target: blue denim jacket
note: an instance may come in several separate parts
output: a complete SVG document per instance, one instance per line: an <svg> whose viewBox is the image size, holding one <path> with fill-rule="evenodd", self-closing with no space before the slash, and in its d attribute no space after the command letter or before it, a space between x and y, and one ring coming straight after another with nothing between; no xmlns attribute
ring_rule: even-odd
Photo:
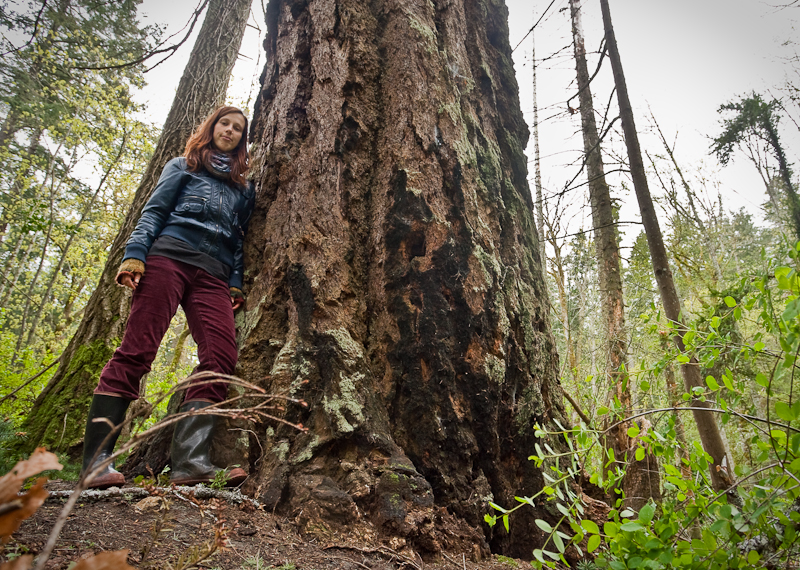
<svg viewBox="0 0 800 570"><path fill-rule="evenodd" d="M172 160L165 166L157 185L126 245L124 259L135 258L145 262L148 251L158 236L172 236L185 242L198 251L209 255L230 267L229 286L241 288L243 277L243 241L254 204L254 192L252 187L232 186L204 171L196 172L187 171L186 158L180 157Z"/></svg>

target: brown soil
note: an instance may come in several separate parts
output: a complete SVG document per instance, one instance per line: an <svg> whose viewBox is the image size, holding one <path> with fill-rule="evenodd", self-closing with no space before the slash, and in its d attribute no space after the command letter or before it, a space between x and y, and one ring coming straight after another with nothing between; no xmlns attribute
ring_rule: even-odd
<svg viewBox="0 0 800 570"><path fill-rule="evenodd" d="M79 502L68 517L46 569L68 569L73 562L103 551L129 549L128 563L137 568L164 569L175 568L180 557L192 549L212 544L220 531L226 539L226 546L192 568L221 569L259 569L278 568L282 570L367 569L377 570L406 568L499 570L528 565L528 563L507 558L481 556L481 546L466 538L474 535L474 529L458 527L456 519L443 512L434 523L439 544L446 545L437 552L416 552L401 539L380 536L373 526L366 524L353 524L338 528L320 523L287 519L245 503L236 505L218 499L200 500L165 489L158 489L147 498L126 496L124 488L119 495ZM0 563L24 553L38 554L42 550L67 498L52 495L33 516L24 522L8 544L0 548ZM52 481L47 485L50 491L71 490L72 482Z"/></svg>

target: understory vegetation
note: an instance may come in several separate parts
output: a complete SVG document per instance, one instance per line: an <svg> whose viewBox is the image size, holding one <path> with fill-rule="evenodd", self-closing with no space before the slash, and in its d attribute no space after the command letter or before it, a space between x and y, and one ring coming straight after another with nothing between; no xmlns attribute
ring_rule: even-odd
<svg viewBox="0 0 800 570"><path fill-rule="evenodd" d="M548 536L543 548L534 551L535 564L553 566L572 546L595 559L579 568L772 568L793 567L800 558L800 542L797 530L800 519L800 428L800 399L795 387L800 344L800 245L785 241L770 251L762 250L761 270L740 279L733 287L710 298L703 311L691 322L684 337L704 371L705 385L688 393L669 384L670 370L687 362L687 357L659 340L673 333L653 306L639 317L652 344L652 359L631 375L640 404L631 416L615 401L590 407L592 426L578 420L575 427L555 432L538 431L543 442L531 458L544 468L547 485L536 497L521 497L518 507L494 505L495 512L486 516L488 524L513 524L513 511L531 502L548 502L559 524L537 519L537 524ZM643 461L648 453L659 460L662 495L660 502L649 501L637 512L627 506L620 489L625 472L604 445L603 438L608 426L619 422L628 425L628 435L640 442L627 461ZM717 414L734 452L733 477L735 484L721 492L714 491L709 476L710 457L704 452L692 424L690 402L695 398L712 404L704 413ZM601 487L613 498L607 521L596 521L584 517L584 502L572 483L584 470L592 483ZM563 438L571 452L556 455L547 441L551 438Z"/></svg>

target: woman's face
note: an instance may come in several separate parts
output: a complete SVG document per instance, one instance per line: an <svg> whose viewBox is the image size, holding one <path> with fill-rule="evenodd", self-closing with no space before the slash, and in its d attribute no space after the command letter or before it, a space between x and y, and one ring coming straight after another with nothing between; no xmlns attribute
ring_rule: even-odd
<svg viewBox="0 0 800 570"><path fill-rule="evenodd" d="M245 119L241 114L235 113L231 113L220 118L214 126L213 135L213 144L219 150L226 153L234 150L240 141L246 124Z"/></svg>

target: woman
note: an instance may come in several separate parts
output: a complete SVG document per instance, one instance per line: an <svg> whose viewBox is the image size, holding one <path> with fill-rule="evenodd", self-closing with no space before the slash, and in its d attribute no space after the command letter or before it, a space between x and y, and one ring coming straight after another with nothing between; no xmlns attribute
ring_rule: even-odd
<svg viewBox="0 0 800 570"><path fill-rule="evenodd" d="M248 169L247 138L248 121L240 109L222 106L210 115L188 141L184 156L171 160L166 166L126 246L125 254L116 279L117 283L134 290L130 315L122 343L103 370L91 404L84 441L83 476L111 455L119 432L98 418L106 418L116 427L123 422L129 403L139 396L139 381L149 369L179 304L183 307L191 334L197 344L200 363L194 372L208 371L232 375L237 359L233 313L245 302L242 292L242 243L253 206L253 192L243 177ZM220 470L209 461L209 448L215 420L214 415L191 415L176 423L171 450L171 482L182 485L213 481ZM200 410L226 399L227 384L205 380L188 386L181 412ZM110 465L90 481L89 488L104 488L124 484L124 477ZM243 470L236 468L228 474L228 484L238 484L247 476Z"/></svg>

